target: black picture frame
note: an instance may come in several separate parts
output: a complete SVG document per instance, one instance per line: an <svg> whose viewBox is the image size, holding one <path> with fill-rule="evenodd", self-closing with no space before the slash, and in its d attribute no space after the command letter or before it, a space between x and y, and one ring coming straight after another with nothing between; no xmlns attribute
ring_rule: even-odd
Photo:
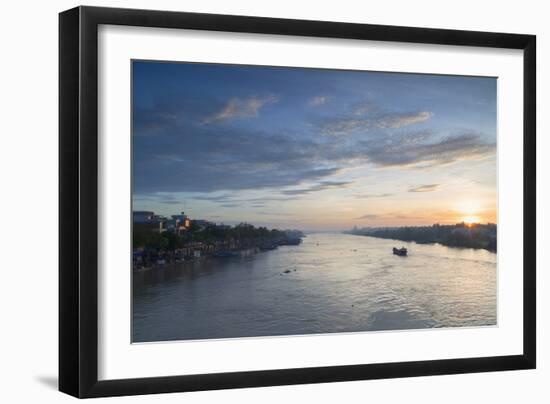
<svg viewBox="0 0 550 404"><path fill-rule="evenodd" d="M496 371L536 368L536 220L536 37L532 35L463 31L286 19L92 7L77 7L59 14L59 288L59 391L82 398L282 385ZM524 169L523 210L523 355L474 358L271 370L98 381L98 375L98 108L98 28L100 24L284 35L465 46L518 49L523 50L524 67L523 112Z"/></svg>

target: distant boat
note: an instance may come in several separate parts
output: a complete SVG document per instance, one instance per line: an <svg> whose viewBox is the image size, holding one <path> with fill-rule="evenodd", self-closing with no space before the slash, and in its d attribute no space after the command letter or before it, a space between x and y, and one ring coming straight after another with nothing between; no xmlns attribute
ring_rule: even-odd
<svg viewBox="0 0 550 404"><path fill-rule="evenodd" d="M393 254L401 256L407 256L407 252L408 252L406 248L404 247L403 247L399 249L394 247L393 250Z"/></svg>

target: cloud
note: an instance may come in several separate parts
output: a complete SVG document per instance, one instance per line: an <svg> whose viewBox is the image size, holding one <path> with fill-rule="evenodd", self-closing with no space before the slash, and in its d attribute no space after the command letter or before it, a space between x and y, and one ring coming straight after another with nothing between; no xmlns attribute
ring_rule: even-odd
<svg viewBox="0 0 550 404"><path fill-rule="evenodd" d="M358 115L363 115L368 111L366 106L354 107L352 111L354 115L341 117L335 117L326 119L320 123L319 128L320 132L325 135L335 136L350 135L359 132L365 132L374 130L397 129L423 122L431 118L433 113L426 111L402 113L388 113L365 117L358 117Z"/></svg>
<svg viewBox="0 0 550 404"><path fill-rule="evenodd" d="M235 114L238 108L230 107L213 99L183 100L168 98L147 109L143 108L134 114L133 127L134 194L146 196L156 193L204 193L203 197L218 203L234 203L221 197L219 193L240 190L284 190L283 197L297 196L330 188L331 177L346 169L368 164L381 167L415 168L448 164L459 160L484 157L494 155L495 144L484 141L482 135L474 132L458 132L445 136L433 131L408 131L404 128L382 129L372 125L379 118L389 122L388 114L372 117L335 118L319 123L329 132L349 133L367 127L371 129L366 136L319 136L317 131L279 131L264 125L246 128L236 128L218 120L216 125L205 125L202 120L206 116L223 115L227 120L230 112ZM399 118L404 122L413 122L412 115L394 115L394 126ZM249 108L248 113L258 113L257 103L254 108ZM166 204L178 204L177 198L171 202L165 198ZM302 184L318 184L307 187Z"/></svg>
<svg viewBox="0 0 550 404"><path fill-rule="evenodd" d="M473 133L461 133L444 137L429 131L370 134L368 138L353 138L343 141L338 138L313 139L291 133L287 135L251 130L186 124L173 126L170 131L152 136L134 137L134 189L137 195L157 192L174 193L211 193L223 191L271 189L284 189L310 183L321 183L315 187L285 190L284 195L302 195L327 188L327 181L343 169L368 164L383 167L419 168L447 164L460 160L484 157L494 155L495 144L485 142L480 135ZM224 198L214 194L210 198L219 202Z"/></svg>
<svg viewBox="0 0 550 404"><path fill-rule="evenodd" d="M299 139L293 136L268 133L258 130L252 130L206 125L185 124L175 125L168 131L152 136L134 137L134 188L137 193L164 192L208 192L253 189L279 188L296 185L306 182L323 180L337 173L341 167L333 163L331 158L323 157L323 146L311 140Z"/></svg>
<svg viewBox="0 0 550 404"><path fill-rule="evenodd" d="M182 195L178 193L167 193L151 192L153 193L133 195L133 202L151 202L155 204L175 205L179 205L186 210L183 206L195 206L194 201L215 203L219 208L240 208L242 207L255 209L264 208L271 202L279 202L278 206L282 206L281 202L285 202L297 199L297 196L274 196L270 195L259 197L255 197L249 198L245 197L241 197L234 193L217 195L206 194L198 195Z"/></svg>
<svg viewBox="0 0 550 404"><path fill-rule="evenodd" d="M205 194L207 195L198 195L192 196L187 199L190 199L200 201L204 201L216 203L226 207L233 207L237 205L241 206L246 205L252 207L264 207L268 202L277 201L275 202L287 201L296 199L295 197L283 196L269 196L253 198L248 198L236 197L235 194L211 195Z"/></svg>
<svg viewBox="0 0 550 404"><path fill-rule="evenodd" d="M309 100L308 105L316 107L316 106L320 106L328 102L330 98L331 97L325 96L317 96L315 97L314 97Z"/></svg>
<svg viewBox="0 0 550 404"><path fill-rule="evenodd" d="M358 130L367 130L372 127L372 123L369 119L353 118L349 118L332 118L324 121L320 126L320 132L325 135L334 136L347 135L352 133Z"/></svg>
<svg viewBox="0 0 550 404"><path fill-rule="evenodd" d="M269 216L294 216L294 214L293 213L279 212L265 211L261 211L259 212L255 212L255 214Z"/></svg>
<svg viewBox="0 0 550 404"><path fill-rule="evenodd" d="M303 195L325 190L329 189L342 188L348 186L353 182L347 181L323 181L323 182L311 186L307 188L296 189L290 190L284 190L280 192L286 195Z"/></svg>
<svg viewBox="0 0 550 404"><path fill-rule="evenodd" d="M151 202L164 204L171 205L182 205L182 201L177 198L172 194L160 193L155 192L150 194L140 195L133 195L133 202Z"/></svg>
<svg viewBox="0 0 550 404"><path fill-rule="evenodd" d="M175 200L162 200L159 202L163 204L174 205L181 205L182 203L181 201Z"/></svg>
<svg viewBox="0 0 550 404"><path fill-rule="evenodd" d="M374 108L375 109L374 105L370 102L363 102L355 104L352 108L352 113L355 115L367 115L365 114L372 112Z"/></svg>
<svg viewBox="0 0 550 404"><path fill-rule="evenodd" d="M248 198L242 199L242 201L250 203L262 203L274 201L281 202L299 199L297 197L289 196L268 196L266 197L252 198Z"/></svg>
<svg viewBox="0 0 550 404"><path fill-rule="evenodd" d="M353 196L356 198L361 199L380 198L388 197L394 195L390 193L381 193L379 194L358 194Z"/></svg>
<svg viewBox="0 0 550 404"><path fill-rule="evenodd" d="M200 195L198 196L192 196L191 199L198 200L216 202L227 202L234 201L234 198L230 195Z"/></svg>
<svg viewBox="0 0 550 404"><path fill-rule="evenodd" d="M422 185L414 187L409 188L408 192L417 193L432 192L437 190L440 185L441 184L425 184L427 185Z"/></svg>
<svg viewBox="0 0 550 404"><path fill-rule="evenodd" d="M246 98L232 98L218 111L213 114L208 116L203 119L203 123L209 124L236 118L256 117L260 109L267 104L277 102L277 98L273 95L269 95L264 97L257 97L257 96Z"/></svg>
<svg viewBox="0 0 550 404"><path fill-rule="evenodd" d="M494 153L496 144L483 141L480 135L473 133L465 133L441 138L428 131L420 132L407 132L381 138L377 138L361 141L359 148L363 150L368 157L369 161L380 166L398 166L405 167L410 166L425 167L448 164L459 160L484 157Z"/></svg>
<svg viewBox="0 0 550 404"><path fill-rule="evenodd" d="M133 123L132 128L133 137L152 136L162 135L176 127L186 123L189 120L195 120L198 115L211 108L210 104L205 106L202 101L195 103L185 100L176 100L169 97L161 101L157 101L151 108L142 108L135 106L132 116ZM216 104L213 100L211 104Z"/></svg>
<svg viewBox="0 0 550 404"><path fill-rule="evenodd" d="M368 220L376 219L380 216L379 215L373 214L366 214L359 217L355 218L355 220L359 220L370 219Z"/></svg>
<svg viewBox="0 0 550 404"><path fill-rule="evenodd" d="M376 220L374 219L383 220L391 219L412 220L423 220L425 219L430 220L435 216L431 215L418 215L413 213L393 212L389 212L382 214L367 214L353 219L356 220Z"/></svg>
<svg viewBox="0 0 550 404"><path fill-rule="evenodd" d="M400 128L425 121L429 119L433 116L433 112L423 111L419 111L421 112L398 114L390 114L377 118L375 124L379 128Z"/></svg>

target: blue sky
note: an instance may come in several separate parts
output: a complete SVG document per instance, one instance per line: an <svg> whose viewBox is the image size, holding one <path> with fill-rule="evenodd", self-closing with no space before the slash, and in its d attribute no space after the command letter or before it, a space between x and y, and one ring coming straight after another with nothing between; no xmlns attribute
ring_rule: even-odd
<svg viewBox="0 0 550 404"><path fill-rule="evenodd" d="M294 227L309 230L338 230L358 226L402 225L455 222L465 218L495 222L496 215L496 78L490 78L255 66L173 63L133 61L133 202L135 210L150 210L166 215L184 210L192 217L227 223L247 222L274 227Z"/></svg>

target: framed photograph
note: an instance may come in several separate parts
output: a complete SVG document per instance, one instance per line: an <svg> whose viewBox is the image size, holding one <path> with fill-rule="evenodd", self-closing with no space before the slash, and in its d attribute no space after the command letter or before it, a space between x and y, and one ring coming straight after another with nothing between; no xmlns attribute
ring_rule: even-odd
<svg viewBox="0 0 550 404"><path fill-rule="evenodd" d="M80 7L60 13L60 155L59 390L79 398L524 369L536 368L535 121L535 36L527 35L173 12Z"/></svg>

